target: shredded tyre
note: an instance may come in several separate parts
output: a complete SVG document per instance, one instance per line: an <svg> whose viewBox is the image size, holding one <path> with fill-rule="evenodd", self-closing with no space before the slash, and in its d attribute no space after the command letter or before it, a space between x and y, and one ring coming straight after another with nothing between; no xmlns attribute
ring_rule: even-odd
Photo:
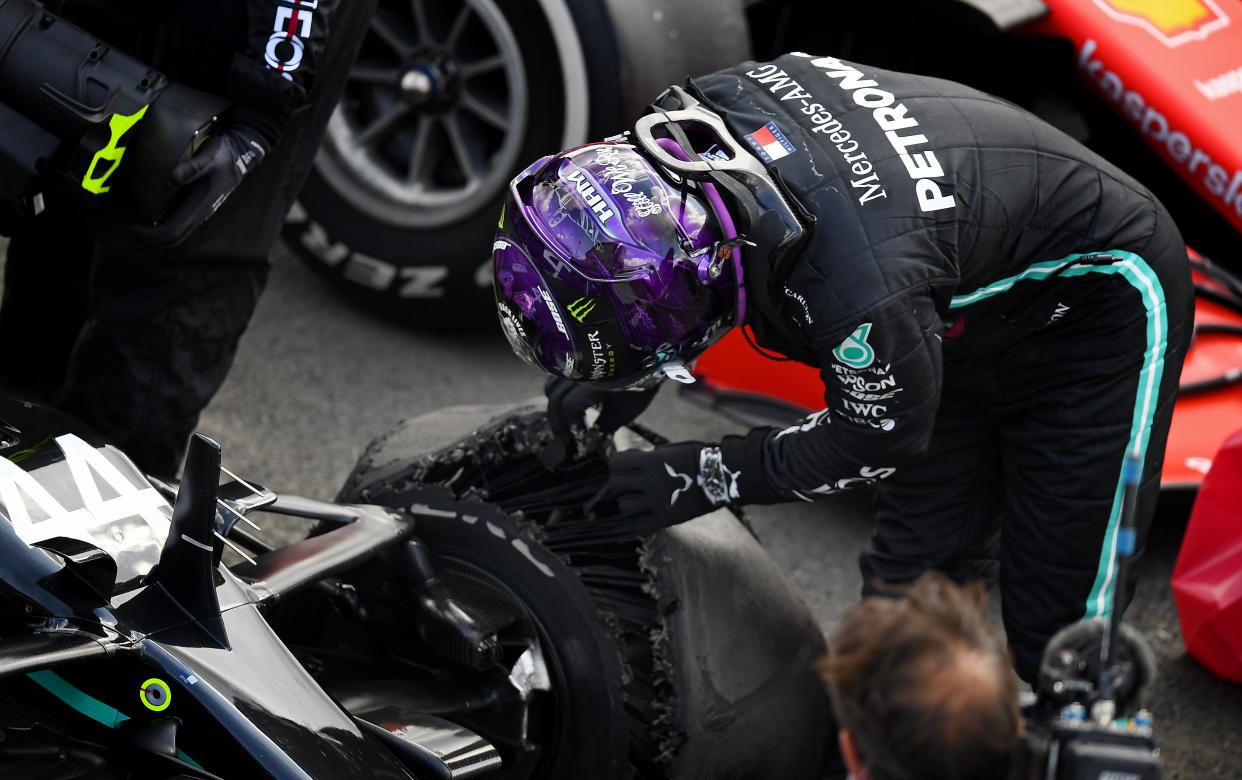
<svg viewBox="0 0 1242 780"><path fill-rule="evenodd" d="M370 444L341 490L340 501L388 504L420 486L441 485L456 497L488 502L508 512L528 543L557 557L586 589L623 667L619 706L628 736L627 764L638 777L820 777L825 756L835 740L827 695L810 667L826 648L819 626L737 515L724 510L647 538L602 529L586 520L582 507L606 479L609 442L604 441L553 472L542 465L537 454L551 438L541 406L515 408L459 407L408 421ZM607 675L600 675L595 684L608 686Z"/></svg>

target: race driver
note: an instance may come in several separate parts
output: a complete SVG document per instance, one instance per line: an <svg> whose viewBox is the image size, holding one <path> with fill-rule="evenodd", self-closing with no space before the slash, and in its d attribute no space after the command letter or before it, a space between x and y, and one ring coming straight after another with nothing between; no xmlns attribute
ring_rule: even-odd
<svg viewBox="0 0 1242 780"><path fill-rule="evenodd" d="M613 455L607 484L591 508L596 519L646 534L721 506L807 500L859 485L876 486L874 537L860 559L865 593L937 568L960 580L999 577L1004 624L1020 676L1034 680L1042 648L1059 627L1127 604L1134 582L1117 583L1113 564L1127 456L1144 464L1136 514L1140 547L1154 508L1165 441L1193 316L1193 296L1184 241L1163 206L1132 177L1020 107L956 83L797 52L695 78L662 94L628 134L540 160L514 178L494 247L495 290L502 327L518 355L548 373L551 423L562 429L589 404L602 403L609 430L640 410L661 378L693 382L688 366L731 327L744 327L757 346L820 368L826 406L788 429L762 428L715 443L685 442Z"/></svg>

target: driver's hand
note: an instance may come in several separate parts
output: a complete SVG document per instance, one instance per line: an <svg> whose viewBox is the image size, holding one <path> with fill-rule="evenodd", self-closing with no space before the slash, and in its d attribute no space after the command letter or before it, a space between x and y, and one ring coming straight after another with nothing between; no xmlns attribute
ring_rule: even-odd
<svg viewBox="0 0 1242 780"><path fill-rule="evenodd" d="M715 485L704 475L703 462L714 456L719 463L720 450L696 441L660 446L651 451L627 450L616 454L610 459L608 481L586 506L590 521L616 526L621 530L640 535L645 535L708 513L737 496L733 483L722 481Z"/></svg>
<svg viewBox="0 0 1242 780"><path fill-rule="evenodd" d="M572 457L576 442L582 440L586 433L585 413L588 408L599 405L601 411L594 425L601 434L608 435L637 418L650 404L659 386L641 390L605 390L561 377L550 377L545 386L548 424L553 434L553 440L540 455L546 466L553 467Z"/></svg>

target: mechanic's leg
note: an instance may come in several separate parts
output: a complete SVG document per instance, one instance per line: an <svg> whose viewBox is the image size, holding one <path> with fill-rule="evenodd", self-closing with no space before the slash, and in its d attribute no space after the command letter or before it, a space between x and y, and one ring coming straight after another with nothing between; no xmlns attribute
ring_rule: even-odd
<svg viewBox="0 0 1242 780"><path fill-rule="evenodd" d="M159 475L174 475L183 455L185 444L203 409L224 381L267 277L265 259L306 176L372 16L375 0L363 0L343 5L333 19L334 30L305 105L295 111L280 142L212 217L181 246L163 251L145 251L137 258L111 257L98 265L92 289L93 316L76 353L65 402L69 411L84 417L130 454L142 468ZM202 77L211 69L179 63ZM193 25L180 28L193 34Z"/></svg>
<svg viewBox="0 0 1242 780"><path fill-rule="evenodd" d="M981 400L970 389L988 383L985 361L972 361L973 368L946 367L944 388L929 449L926 455L877 484L875 529L868 549L860 557L864 594L876 593L884 583L910 583L928 569L940 569L959 582L980 578L990 584L996 582L996 536L1002 497L1000 473L998 429L981 409Z"/></svg>
<svg viewBox="0 0 1242 780"><path fill-rule="evenodd" d="M122 256L102 257L92 277L92 316L88 319L66 379L62 408L93 426L149 473L167 477L175 474L200 414L225 379L266 280L268 268L264 262L179 265L147 265Z"/></svg>
<svg viewBox="0 0 1242 780"><path fill-rule="evenodd" d="M6 253L3 301L0 305L0 374L8 391L38 402L48 403L55 399L64 377L70 356L86 316L88 282L94 248L93 240L81 229L81 220L61 220L51 211L21 223L11 238Z"/></svg>
<svg viewBox="0 0 1242 780"><path fill-rule="evenodd" d="M1007 378L1006 395L1012 400L1014 412L1006 421L1003 436L1006 494L1002 535L1002 613L1019 676L1028 681L1035 680L1044 646L1057 630L1077 620L1109 615L1116 592L1118 609L1124 609L1133 594L1134 578L1118 584L1114 553L1122 499L1121 468L1127 453L1136 452L1145 460L1135 519L1140 552L1154 511L1166 437L1189 330L1178 325L1186 313L1184 300L1145 309L1140 292L1120 275L1099 276L1083 283L1094 289L1060 321L1010 355L1000 356L998 374Z"/></svg>

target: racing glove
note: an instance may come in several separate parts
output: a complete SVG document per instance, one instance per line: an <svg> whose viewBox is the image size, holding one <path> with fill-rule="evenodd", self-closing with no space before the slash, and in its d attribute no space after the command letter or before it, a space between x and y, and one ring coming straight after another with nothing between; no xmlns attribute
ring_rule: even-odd
<svg viewBox="0 0 1242 780"><path fill-rule="evenodd" d="M589 407L600 406L600 413L593 428L603 435L608 435L637 418L650 404L658 389L658 385L642 390L605 390L565 378L553 376L545 384L548 423L554 438L540 454L542 462L549 467L559 465L572 453L575 442L582 441L587 433L585 414Z"/></svg>
<svg viewBox="0 0 1242 780"><path fill-rule="evenodd" d="M169 247L182 243L191 233L213 215L248 174L261 162L271 145L263 134L247 125L231 125L209 138L196 153L175 167L169 179L179 190L169 211L154 226L140 226L133 229L134 234L147 245Z"/></svg>
<svg viewBox="0 0 1242 780"><path fill-rule="evenodd" d="M610 461L608 481L587 506L588 516L596 522L616 523L631 532L643 535L698 517L724 505L771 503L782 500L769 483L764 472L762 449L769 429L758 429L745 437L728 436L717 446L696 442L686 442L658 447L652 450L627 450L614 455Z"/></svg>

